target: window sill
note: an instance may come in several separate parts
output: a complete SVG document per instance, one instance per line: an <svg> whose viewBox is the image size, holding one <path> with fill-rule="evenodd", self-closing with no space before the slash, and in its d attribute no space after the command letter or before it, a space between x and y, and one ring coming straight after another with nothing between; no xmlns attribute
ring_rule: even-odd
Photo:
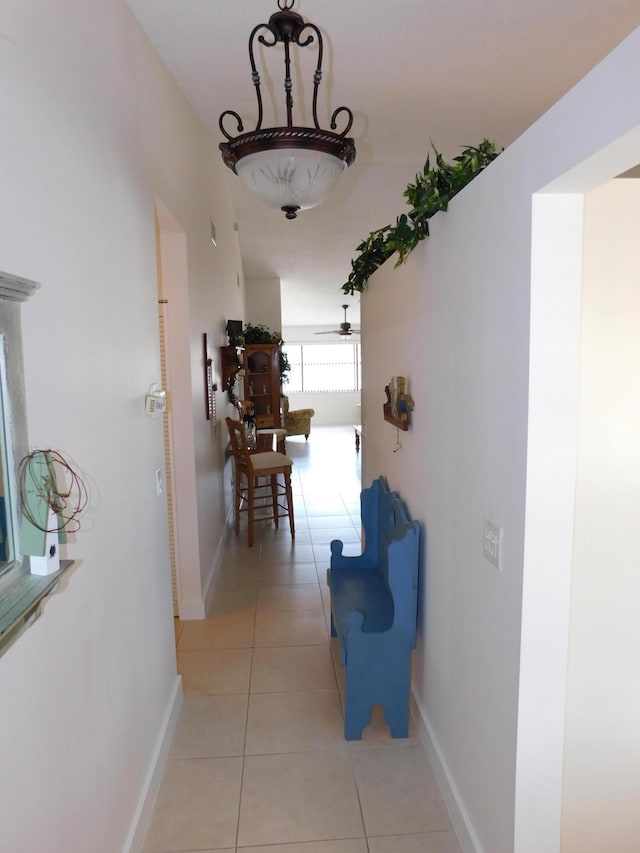
<svg viewBox="0 0 640 853"><path fill-rule="evenodd" d="M32 575L25 565L11 569L0 580L0 656L4 653L23 630L38 618L42 601L56 589L62 577L72 566L75 561L69 560L60 560L60 570L46 576Z"/></svg>

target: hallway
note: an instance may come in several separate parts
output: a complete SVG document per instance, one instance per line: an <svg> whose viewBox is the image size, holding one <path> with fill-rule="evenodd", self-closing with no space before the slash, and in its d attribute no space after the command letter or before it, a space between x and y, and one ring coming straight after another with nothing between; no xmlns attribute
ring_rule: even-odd
<svg viewBox="0 0 640 853"><path fill-rule="evenodd" d="M326 576L331 538L343 539L346 553L359 553L360 458L355 449L352 427L314 427L307 444L302 436L287 440L287 453L294 459L293 478L296 536L293 546L285 519L278 530L258 524L254 549L246 547L245 519L238 539L231 533L224 561L215 584L213 613L205 620L176 624L178 668L183 678L184 701L144 849L145 853L236 851L285 853L461 853L425 754L412 726L409 739L392 740L377 711L361 742L346 742L343 737L342 702L343 673L335 659L335 641L329 642Z"/></svg>

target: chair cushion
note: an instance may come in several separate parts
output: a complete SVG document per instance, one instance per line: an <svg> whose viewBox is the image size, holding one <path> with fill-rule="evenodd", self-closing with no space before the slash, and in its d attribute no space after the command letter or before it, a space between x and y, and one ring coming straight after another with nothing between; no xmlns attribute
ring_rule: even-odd
<svg viewBox="0 0 640 853"><path fill-rule="evenodd" d="M276 468L290 468L294 462L284 454L273 451L267 451L251 454L251 463L256 474L261 470Z"/></svg>

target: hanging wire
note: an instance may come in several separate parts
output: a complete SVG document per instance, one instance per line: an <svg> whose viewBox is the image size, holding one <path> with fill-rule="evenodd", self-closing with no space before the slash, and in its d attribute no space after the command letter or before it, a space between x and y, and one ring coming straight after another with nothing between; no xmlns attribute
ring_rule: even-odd
<svg viewBox="0 0 640 853"><path fill-rule="evenodd" d="M46 533L65 531L69 532L77 532L80 528L78 517L88 504L88 492L84 482L61 453L51 449L33 451L20 461L20 493L22 513L35 528ZM59 520L58 526L50 528L37 519L25 501L26 488L34 489L43 502ZM34 461L39 454L44 454L48 461L63 470L69 487L63 491L50 473L48 465L46 476L36 476Z"/></svg>

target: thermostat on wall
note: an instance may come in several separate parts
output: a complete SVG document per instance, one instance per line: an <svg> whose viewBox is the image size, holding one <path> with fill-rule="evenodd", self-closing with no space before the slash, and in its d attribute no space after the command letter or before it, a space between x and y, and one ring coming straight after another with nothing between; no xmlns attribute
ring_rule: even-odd
<svg viewBox="0 0 640 853"><path fill-rule="evenodd" d="M166 392L154 383L150 387L145 399L145 413L148 415L153 417L158 416L164 412L166 408Z"/></svg>

